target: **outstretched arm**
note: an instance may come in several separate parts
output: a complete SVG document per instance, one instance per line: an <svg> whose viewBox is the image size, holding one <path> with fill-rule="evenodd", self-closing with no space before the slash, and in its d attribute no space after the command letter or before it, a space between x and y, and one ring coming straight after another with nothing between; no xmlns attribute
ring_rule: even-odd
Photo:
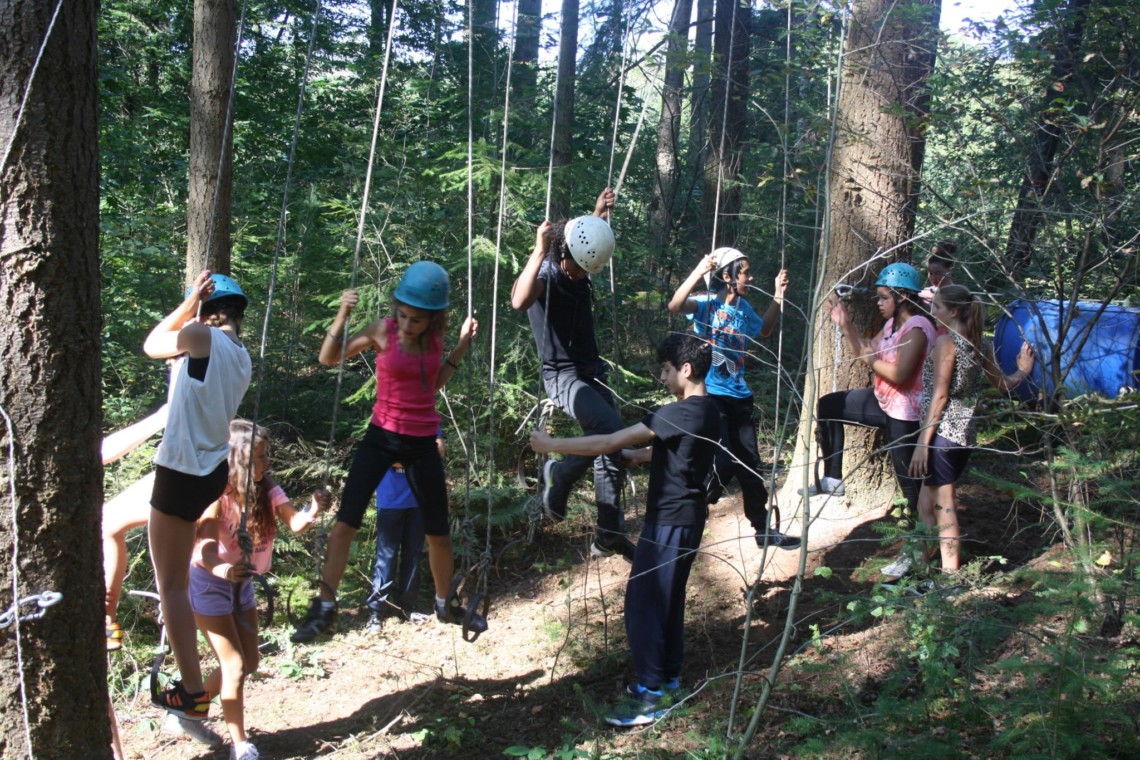
<svg viewBox="0 0 1140 760"><path fill-rule="evenodd" d="M716 258L710 253L702 259L674 293L667 307L671 313L683 313L690 314L696 312L696 304L688 300L692 290L705 275L712 272L716 269Z"/></svg>
<svg viewBox="0 0 1140 760"><path fill-rule="evenodd" d="M593 215L608 221L611 213L615 205L616 198L615 194L611 188L605 187L596 199Z"/></svg>
<svg viewBox="0 0 1140 760"><path fill-rule="evenodd" d="M1035 357L1033 347L1027 342L1023 342L1017 358L1017 371L1010 375L1004 375L991 351L983 351L983 369L990 382L998 389L1007 393L1013 390L1031 374L1035 365Z"/></svg>
<svg viewBox="0 0 1140 760"><path fill-rule="evenodd" d="M533 431L530 438L531 449L539 453L560 453L587 456L596 456L610 453L620 449L635 446L653 438L654 432L643 423L638 423L622 430L610 434L606 434L568 438L555 438L540 430Z"/></svg>
<svg viewBox="0 0 1140 760"><path fill-rule="evenodd" d="M168 408L168 404L163 404L159 409L145 418L123 429L110 434L103 439L101 451L102 461L105 466L128 454L166 425Z"/></svg>
<svg viewBox="0 0 1140 760"><path fill-rule="evenodd" d="M292 501L281 504L277 507L277 513L279 517L290 529L294 533L302 533L312 525L317 515L328 509L331 504L331 494L325 488L319 488L313 492L305 509L297 509Z"/></svg>
<svg viewBox="0 0 1140 760"><path fill-rule="evenodd" d="M762 338L768 337L774 330L777 324L789 281L789 276L786 269L782 269L775 278L773 300L763 316L763 327L761 333Z"/></svg>

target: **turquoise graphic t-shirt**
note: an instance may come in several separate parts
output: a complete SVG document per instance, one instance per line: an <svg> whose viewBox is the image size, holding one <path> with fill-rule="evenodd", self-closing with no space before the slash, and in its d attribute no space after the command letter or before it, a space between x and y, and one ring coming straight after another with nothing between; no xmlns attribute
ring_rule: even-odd
<svg viewBox="0 0 1140 760"><path fill-rule="evenodd" d="M687 317L692 321L694 331L697 335L710 341L712 348L712 366L706 378L707 392L711 395L745 398L751 395L744 376L744 364L750 340L759 336L763 328L763 320L745 299L737 299L732 306L726 304L712 293L695 296L688 299L696 305L696 311Z"/></svg>

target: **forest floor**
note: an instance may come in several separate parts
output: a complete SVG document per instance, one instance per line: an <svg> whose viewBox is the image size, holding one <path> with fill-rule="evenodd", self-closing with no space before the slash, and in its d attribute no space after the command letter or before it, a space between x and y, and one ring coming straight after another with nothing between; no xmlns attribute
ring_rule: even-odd
<svg viewBox="0 0 1140 760"><path fill-rule="evenodd" d="M738 733L752 713L761 680L769 671L788 613L800 551L771 551L763 558L739 510L739 494L731 493L712 508L703 546L688 586L685 682L695 693L655 726L637 731L607 730L600 716L617 700L630 671L622 614L629 567L621 558L591 559L588 552L589 526L584 504L563 525L543 525L535 542L503 557L491 581L490 629L474 643L464 643L457 626L388 620L381 634L365 633L366 608L342 607L337 634L309 646L292 646L282 615L262 636L267 643L260 671L246 687L246 722L263 758L500 757L511 746L532 749L531 757L633 757L720 756L740 657L748 587L764 559L763 579L754 603L743 672L745 693L734 721ZM839 499L815 498L803 586L793 617L796 622L788 651L802 654L779 672L776 691L746 757L788 757L795 738L788 721L821 710L838 692L867 693L895 666L897 634L881 619L837 626L852 595L869 592L881 578L876 570L897 555L902 541L883 542L881 526L894 523L886 506L862 510ZM962 519L971 556L1003 555L1013 567L1032 560L1048 542L1039 514L995 489L974 483L961 489ZM143 691L116 704L127 758L226 758L229 747L211 751L184 738L172 739L155 730L160 718ZM809 661L834 660L842 652L842 672L825 677ZM830 632L821 647L811 647L813 623ZM226 734L215 704L210 725ZM786 518L785 531L798 535L803 526ZM629 531L635 537L642 521L630 517Z"/></svg>

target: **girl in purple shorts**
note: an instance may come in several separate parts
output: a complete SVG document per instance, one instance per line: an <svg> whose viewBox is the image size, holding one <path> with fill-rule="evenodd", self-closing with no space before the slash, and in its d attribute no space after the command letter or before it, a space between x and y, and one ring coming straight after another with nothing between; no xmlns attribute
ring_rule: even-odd
<svg viewBox="0 0 1140 760"><path fill-rule="evenodd" d="M258 427L254 437L254 425L247 420L235 420L230 424L229 479L222 497L209 506L199 521L189 581L190 604L197 624L217 656L220 666L204 682L208 695L220 694L223 716L233 743L232 758L257 758L257 751L246 737L243 714L243 687L245 678L258 668L258 622L251 574L264 574L269 569L277 518L297 534L309 528L318 512L328 507L332 496L321 488L313 493L309 507L303 511L295 508L280 486L269 477L269 442L265 428ZM246 559L238 541L242 509L248 509L246 528L253 541L253 551ZM246 493L247 484L252 484L252 493Z"/></svg>
<svg viewBox="0 0 1140 760"><path fill-rule="evenodd" d="M956 572L960 565L959 546L960 530L957 516L955 483L965 471L971 451L976 443L975 410L983 373L1000 390L1009 391L1032 372L1034 361L1031 347L1024 343L1017 359L1018 371L1010 376L1004 376L993 357L992 346L982 347L983 305L968 289L960 285L948 285L939 289L932 303L931 314L945 330L938 338L923 367L922 421L917 445L910 464L910 476L923 479L918 506L920 521L930 529L937 528L943 572ZM932 558L933 549L926 554Z"/></svg>

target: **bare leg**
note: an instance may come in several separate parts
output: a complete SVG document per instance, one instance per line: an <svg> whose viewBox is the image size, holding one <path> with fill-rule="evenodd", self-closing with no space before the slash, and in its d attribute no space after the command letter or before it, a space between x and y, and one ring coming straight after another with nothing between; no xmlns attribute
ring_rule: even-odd
<svg viewBox="0 0 1140 760"><path fill-rule="evenodd" d="M203 632L219 660L220 667L208 679L207 686L217 678L223 714L232 742L236 744L247 740L244 724L244 682L247 676L256 670L258 662L256 608L241 613L247 624L242 624L235 615L217 616L194 615L197 625Z"/></svg>
<svg viewBox="0 0 1140 760"><path fill-rule="evenodd" d="M924 486L920 491L918 503L918 514L922 525L929 529L934 529L938 524L936 513L937 486ZM923 557L929 562L933 557L936 550L934 545L929 544L924 542Z"/></svg>
<svg viewBox="0 0 1140 760"><path fill-rule="evenodd" d="M130 529L147 524L150 514L150 495L153 490L154 476L153 472L134 483L122 492L103 505L102 532L104 560L105 594L105 621L108 625L115 620L127 564L126 534Z"/></svg>
<svg viewBox="0 0 1140 760"><path fill-rule="evenodd" d="M429 563L433 578L436 595L445 599L449 590L454 572L454 564L452 543L450 535L435 536L427 535L426 539L429 551Z"/></svg>
<svg viewBox="0 0 1140 760"><path fill-rule="evenodd" d="M123 752L119 736L117 720L112 701L108 698L108 713L111 729L111 747L113 754L114 760L125 760L125 756Z"/></svg>
<svg viewBox="0 0 1140 760"><path fill-rule="evenodd" d="M942 563L942 569L947 572L958 572L960 563L959 548L960 528L957 515L955 485L954 483L937 487L936 500L937 521L939 532Z"/></svg>
<svg viewBox="0 0 1140 760"><path fill-rule="evenodd" d="M191 694L203 691L197 646L196 627L189 601L188 588L189 567L196 536L196 523L167 515L152 508L149 524L150 553L155 572L167 634L180 672L184 689Z"/></svg>
<svg viewBox="0 0 1140 760"><path fill-rule="evenodd" d="M358 530L341 521L337 521L329 534L326 557L322 569L322 576L323 584L319 591L320 597L326 601L334 601L336 592L342 580L347 564L352 543Z"/></svg>

